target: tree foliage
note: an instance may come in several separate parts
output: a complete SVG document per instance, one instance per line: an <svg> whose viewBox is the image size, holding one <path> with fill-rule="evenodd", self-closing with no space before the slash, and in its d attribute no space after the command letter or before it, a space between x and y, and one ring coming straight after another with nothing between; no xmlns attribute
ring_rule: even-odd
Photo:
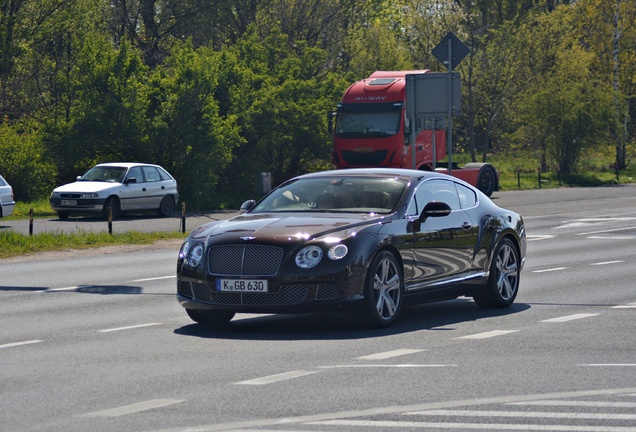
<svg viewBox="0 0 636 432"><path fill-rule="evenodd" d="M615 150L618 168L629 163L636 136L636 51L636 2L623 0L235 0L0 0L0 171L13 183L19 201L47 196L52 186L70 180L97 162L134 160L162 164L178 178L182 199L197 208L220 205L219 196L232 196L231 206L252 195L260 172L270 172L275 184L291 176L331 166L331 145L326 118L348 85L376 70L426 69L445 70L430 52L450 30L470 47L470 54L458 68L462 76L463 116L454 122L457 147L468 151L473 159L486 160L492 152L531 150L544 170L577 171L583 153L604 146ZM21 168L37 177L24 183Z"/></svg>

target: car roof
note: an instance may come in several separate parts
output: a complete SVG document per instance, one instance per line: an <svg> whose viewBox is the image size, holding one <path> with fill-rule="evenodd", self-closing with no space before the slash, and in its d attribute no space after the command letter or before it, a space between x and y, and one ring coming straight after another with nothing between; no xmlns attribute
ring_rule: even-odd
<svg viewBox="0 0 636 432"><path fill-rule="evenodd" d="M298 177L302 178L326 176L341 176L345 177L350 176L369 176L392 177L397 177L412 181L422 178L447 178L451 177L446 174L435 172L409 169L391 168L351 168L347 169L324 171L307 174Z"/></svg>
<svg viewBox="0 0 636 432"><path fill-rule="evenodd" d="M96 165L96 166L100 166L119 167L130 168L136 166L154 166L158 167L159 165L145 163L127 162L110 162L108 163L101 163Z"/></svg>

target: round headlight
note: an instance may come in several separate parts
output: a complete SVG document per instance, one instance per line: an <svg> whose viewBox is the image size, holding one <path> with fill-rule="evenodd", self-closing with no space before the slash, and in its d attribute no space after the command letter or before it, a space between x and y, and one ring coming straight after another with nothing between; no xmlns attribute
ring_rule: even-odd
<svg viewBox="0 0 636 432"><path fill-rule="evenodd" d="M203 257L203 245L201 244L196 244L191 248L189 252L187 261L190 266L195 267L199 265Z"/></svg>
<svg viewBox="0 0 636 432"><path fill-rule="evenodd" d="M328 257L333 260L338 260L344 258L348 252L348 248L346 245L342 244L338 244L331 247L328 252Z"/></svg>
<svg viewBox="0 0 636 432"><path fill-rule="evenodd" d="M298 267L305 269L313 268L321 261L323 254L322 249L319 247L314 245L305 247L298 252L295 258L295 261Z"/></svg>

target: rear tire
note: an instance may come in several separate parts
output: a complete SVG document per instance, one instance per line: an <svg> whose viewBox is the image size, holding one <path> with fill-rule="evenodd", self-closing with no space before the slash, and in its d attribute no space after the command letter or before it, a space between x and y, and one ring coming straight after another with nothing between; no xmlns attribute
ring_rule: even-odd
<svg viewBox="0 0 636 432"><path fill-rule="evenodd" d="M171 216L174 211L175 207L174 199L170 196L165 196L161 201L158 211L159 215L163 217L167 217Z"/></svg>
<svg viewBox="0 0 636 432"><path fill-rule="evenodd" d="M364 293L364 312L366 322L371 326L377 328L384 328L390 326L398 317L402 307L404 286L401 267L398 261L392 253L388 251L382 251L376 256L372 262L365 282Z"/></svg>
<svg viewBox="0 0 636 432"><path fill-rule="evenodd" d="M235 313L230 311L214 311L202 310L186 309L188 316L194 321L200 324L207 325L223 325L228 323L234 317Z"/></svg>
<svg viewBox="0 0 636 432"><path fill-rule="evenodd" d="M474 300L480 307L487 308L502 308L510 306L514 301L518 292L520 277L520 258L517 249L512 241L508 238L503 238L496 247L490 268L490 274L486 284L481 292L473 296Z"/></svg>
<svg viewBox="0 0 636 432"><path fill-rule="evenodd" d="M498 184L497 173L495 169L491 164L485 163L469 163L464 166L464 169L479 169L476 187L483 193L487 196L490 197L496 189L498 191Z"/></svg>

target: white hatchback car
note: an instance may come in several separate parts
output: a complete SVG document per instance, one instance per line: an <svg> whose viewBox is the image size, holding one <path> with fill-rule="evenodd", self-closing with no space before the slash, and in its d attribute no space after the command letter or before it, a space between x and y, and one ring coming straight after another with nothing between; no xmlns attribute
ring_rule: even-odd
<svg viewBox="0 0 636 432"><path fill-rule="evenodd" d="M169 216L173 213L179 197L176 180L163 168L157 165L138 163L105 163L96 165L83 175L78 177L76 182L64 185L54 189L50 198L50 203L60 219L65 220L73 213L100 213L107 216L109 207L113 217L118 217L122 212L144 210L157 210L161 216Z"/></svg>
<svg viewBox="0 0 636 432"><path fill-rule="evenodd" d="M12 188L6 180L0 175L0 217L6 217L11 215L14 211L15 204L14 197L14 193Z"/></svg>

